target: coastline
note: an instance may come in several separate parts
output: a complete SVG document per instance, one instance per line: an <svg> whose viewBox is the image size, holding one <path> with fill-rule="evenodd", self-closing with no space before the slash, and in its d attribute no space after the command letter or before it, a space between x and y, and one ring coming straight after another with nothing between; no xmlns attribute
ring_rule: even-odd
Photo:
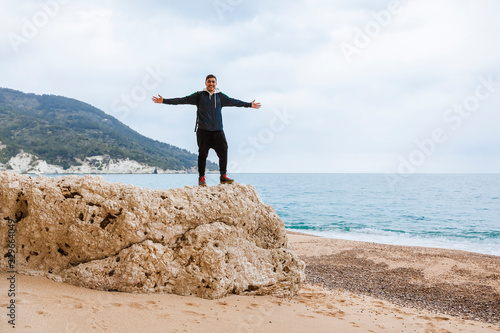
<svg viewBox="0 0 500 333"><path fill-rule="evenodd" d="M231 296L216 300L211 300L167 294L137 294L91 290L56 282L40 276L17 275L17 317L16 330L20 332L51 332L55 331L84 332L152 331L175 332L187 332L203 329L208 332L329 332L333 330L341 332L457 332L497 332L500 328L498 323L500 298L500 257L453 250L400 246L331 239L287 231L289 242L295 251L306 263L307 283L303 285L298 295L291 298L281 298L270 296ZM7 311L7 273L0 275L0 305ZM10 331L4 315L0 327L1 332ZM452 310L457 309L462 309L462 314ZM485 297L496 303L487 303Z"/></svg>
<svg viewBox="0 0 500 333"><path fill-rule="evenodd" d="M457 240L451 240L447 238L426 238L415 236L408 237L406 234L398 235L382 236L375 234L370 234L356 235L349 233L342 234L342 233L321 232L314 230L291 229L291 228L286 231L301 233L305 235L316 236L331 239L363 242L364 243L372 243L399 246L440 249L447 250L453 250L471 253L481 254L500 257L500 251L498 246L492 242L484 243L481 244L468 242L467 240L460 242Z"/></svg>
<svg viewBox="0 0 500 333"><path fill-rule="evenodd" d="M307 283L317 284L329 290L340 290L390 301L396 305L426 310L457 317L498 324L500 320L500 257L496 256L456 250L411 246L392 245L326 238L288 231L288 236L296 252L306 263Z"/></svg>

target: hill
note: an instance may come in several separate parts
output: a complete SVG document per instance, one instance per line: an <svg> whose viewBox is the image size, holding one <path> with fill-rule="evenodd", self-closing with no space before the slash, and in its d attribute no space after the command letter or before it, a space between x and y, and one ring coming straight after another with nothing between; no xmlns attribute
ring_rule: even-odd
<svg viewBox="0 0 500 333"><path fill-rule="evenodd" d="M30 154L35 158L66 170L73 166L77 166L90 157L101 156L106 160L117 161L130 160L154 168L184 172L195 171L197 164L197 156L186 150L143 136L110 115L86 103L73 99L60 96L28 94L10 89L0 88L0 163L4 164L22 152ZM207 161L207 170L217 170L217 164Z"/></svg>

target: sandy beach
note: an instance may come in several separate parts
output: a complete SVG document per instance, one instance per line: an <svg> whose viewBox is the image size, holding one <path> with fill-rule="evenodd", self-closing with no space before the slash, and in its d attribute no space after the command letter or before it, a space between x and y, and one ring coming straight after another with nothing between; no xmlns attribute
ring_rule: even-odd
<svg viewBox="0 0 500 333"><path fill-rule="evenodd" d="M16 332L197 332L202 330L207 332L500 332L500 257L459 251L387 245L330 239L288 232L290 242L295 251L306 263L307 280L296 297L282 298L270 296L234 296L213 300L167 294L138 294L98 291L56 282L41 276L16 275ZM4 312L0 326L0 332L15 332L7 322L8 288L7 274L0 274L0 303Z"/></svg>

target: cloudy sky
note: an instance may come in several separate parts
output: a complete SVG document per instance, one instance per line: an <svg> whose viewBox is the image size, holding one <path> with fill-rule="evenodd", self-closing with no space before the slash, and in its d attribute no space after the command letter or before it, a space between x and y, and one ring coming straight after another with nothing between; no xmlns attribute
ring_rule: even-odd
<svg viewBox="0 0 500 333"><path fill-rule="evenodd" d="M220 90L230 96L246 101L255 99L264 106L260 109L224 108L224 125L230 148L230 172L371 172L386 173L455 172L498 173L500 169L500 3L496 0L336 0L299 0L295 1L231 0L168 1L68 0L0 0L0 86L37 94L56 94L84 101L114 116L143 135L197 152L194 130L195 107L158 105L151 103L151 96L178 97L203 89L205 76L210 73L217 75ZM216 154L211 150L210 158L216 162Z"/></svg>

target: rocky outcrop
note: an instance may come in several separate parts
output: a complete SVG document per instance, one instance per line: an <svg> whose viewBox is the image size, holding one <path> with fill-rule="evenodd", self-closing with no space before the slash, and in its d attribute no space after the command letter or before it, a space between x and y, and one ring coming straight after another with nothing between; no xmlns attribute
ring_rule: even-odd
<svg viewBox="0 0 500 333"><path fill-rule="evenodd" d="M277 294L293 295L305 279L304 264L288 246L284 225L271 206L264 204L253 186L237 184L203 187L189 187L167 190L152 190L129 185L107 183L99 176L36 177L0 172L0 227L1 269L8 269L9 223L16 226L16 268L18 272L31 273L40 272L69 283L95 289L134 292L162 292L211 298L219 298L233 293L250 295Z"/></svg>

